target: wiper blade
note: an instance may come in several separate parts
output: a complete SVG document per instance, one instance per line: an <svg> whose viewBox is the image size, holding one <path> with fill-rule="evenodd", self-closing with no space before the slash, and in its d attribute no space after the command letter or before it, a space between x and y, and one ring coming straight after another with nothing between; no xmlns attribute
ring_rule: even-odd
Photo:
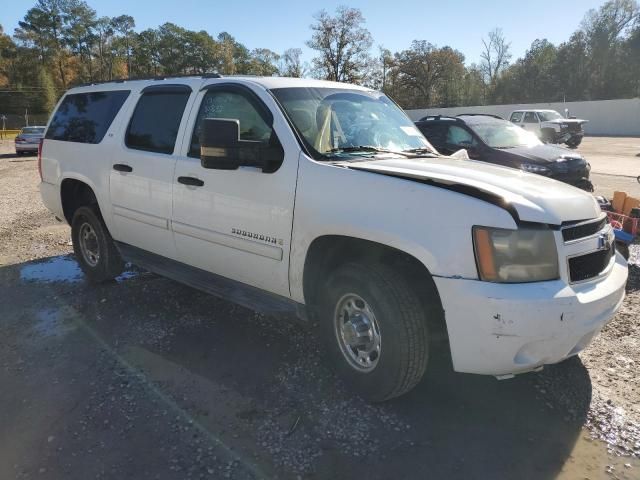
<svg viewBox="0 0 640 480"><path fill-rule="evenodd" d="M421 148L415 148L403 150L404 153L421 154L429 154L433 156L438 156L438 154L432 150L428 148L424 147L419 147Z"/></svg>
<svg viewBox="0 0 640 480"><path fill-rule="evenodd" d="M331 153L355 153L359 152L372 153L385 153L398 155L410 158L412 158L421 153L417 151L407 150L399 151L393 150L372 146L364 146L351 146L336 148L330 150L324 153L326 154ZM429 153L435 155L431 150L424 149ZM420 148L415 150L421 150Z"/></svg>
<svg viewBox="0 0 640 480"><path fill-rule="evenodd" d="M390 150L377 147L373 146L368 146L349 146L330 149L327 153L339 153L344 152L346 153L362 151L363 152L368 152L391 153L402 153L400 152L395 152Z"/></svg>

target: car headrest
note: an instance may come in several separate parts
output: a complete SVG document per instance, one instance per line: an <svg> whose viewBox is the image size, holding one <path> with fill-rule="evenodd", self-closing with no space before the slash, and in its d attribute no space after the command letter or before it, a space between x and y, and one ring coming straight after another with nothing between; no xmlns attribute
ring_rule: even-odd
<svg viewBox="0 0 640 480"><path fill-rule="evenodd" d="M313 122L311 113L307 110L301 109L292 109L290 113L293 121L300 131L303 132L310 130L313 126Z"/></svg>

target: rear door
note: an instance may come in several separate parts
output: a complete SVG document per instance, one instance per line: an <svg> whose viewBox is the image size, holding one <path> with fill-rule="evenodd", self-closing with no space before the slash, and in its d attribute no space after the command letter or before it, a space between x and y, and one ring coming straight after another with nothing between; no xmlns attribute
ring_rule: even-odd
<svg viewBox="0 0 640 480"><path fill-rule="evenodd" d="M192 88L185 84L150 85L141 91L127 125L123 125L122 140L112 158L110 176L110 194L113 211L114 237L120 241L169 258L175 258L175 244L170 227L173 180L176 158L173 154L185 111L192 93Z"/></svg>
<svg viewBox="0 0 640 480"><path fill-rule="evenodd" d="M174 231L178 257L181 262L284 296L289 296L288 267L298 160L300 148L274 101L266 92L235 83L218 83L205 87L194 104L175 171L172 227ZM267 172L253 167L241 167L235 170L226 170L203 168L200 159L199 128L204 118L239 119L241 139L272 144L280 142L284 151L284 157Z"/></svg>

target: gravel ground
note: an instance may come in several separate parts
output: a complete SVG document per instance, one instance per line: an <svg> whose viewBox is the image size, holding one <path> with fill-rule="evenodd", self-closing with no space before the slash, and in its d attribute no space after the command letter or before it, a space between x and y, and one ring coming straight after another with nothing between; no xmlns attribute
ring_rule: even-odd
<svg viewBox="0 0 640 480"><path fill-rule="evenodd" d="M32 157L13 158L0 148L0 385L0 478L86 479L95 478L168 479L201 478L425 478L560 479L640 478L640 394L639 377L640 248L634 245L627 296L622 310L580 357L509 381L452 373L448 361L435 353L424 381L408 396L380 405L368 405L352 395L326 367L312 329L307 325L257 314L132 267L115 282L95 287L87 285L70 251L68 226L56 222L40 203L37 192L37 169Z"/></svg>

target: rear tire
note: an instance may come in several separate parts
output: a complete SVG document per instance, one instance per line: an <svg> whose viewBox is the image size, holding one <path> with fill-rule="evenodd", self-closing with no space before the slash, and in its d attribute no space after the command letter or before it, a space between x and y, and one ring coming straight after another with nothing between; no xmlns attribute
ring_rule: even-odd
<svg viewBox="0 0 640 480"><path fill-rule="evenodd" d="M72 226L72 240L75 256L81 268L91 283L98 283L113 279L122 273L124 269L124 263L102 219L97 206L84 206L78 208L73 215Z"/></svg>
<svg viewBox="0 0 640 480"><path fill-rule="evenodd" d="M320 326L322 338L332 365L346 383L368 401L377 402L388 400L408 392L420 381L426 370L429 352L428 315L439 310L433 308L426 312L422 302L406 279L392 268L379 264L367 265L351 263L342 266L331 274L325 286L325 291L320 307Z"/></svg>

